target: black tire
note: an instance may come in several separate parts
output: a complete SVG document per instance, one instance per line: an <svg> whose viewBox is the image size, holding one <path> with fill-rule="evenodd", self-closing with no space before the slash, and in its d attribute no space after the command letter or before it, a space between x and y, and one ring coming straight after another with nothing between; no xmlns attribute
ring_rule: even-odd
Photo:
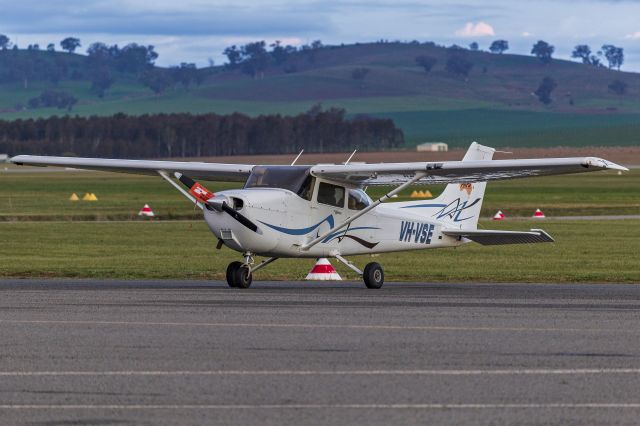
<svg viewBox="0 0 640 426"><path fill-rule="evenodd" d="M365 284L367 288L372 289L377 289L381 288L384 282L384 272L380 264L373 262L366 265L363 272L363 279Z"/></svg>
<svg viewBox="0 0 640 426"><path fill-rule="evenodd" d="M238 261L234 261L228 265L226 272L226 280L228 285L233 288L237 287L235 279L235 274L238 268L242 266L243 264L244 263Z"/></svg>
<svg viewBox="0 0 640 426"><path fill-rule="evenodd" d="M250 287L252 282L252 275L248 266L243 264L234 271L234 281L235 287L245 289Z"/></svg>

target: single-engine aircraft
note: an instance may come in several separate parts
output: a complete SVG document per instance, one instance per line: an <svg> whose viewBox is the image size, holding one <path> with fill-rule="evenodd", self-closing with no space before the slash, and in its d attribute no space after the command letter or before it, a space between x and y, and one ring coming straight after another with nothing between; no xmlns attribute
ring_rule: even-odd
<svg viewBox="0 0 640 426"><path fill-rule="evenodd" d="M368 164L360 163L301 165L257 165L38 156L20 155L11 159L17 165L52 166L161 176L192 202L202 209L207 225L218 240L217 249L224 245L242 254L244 260L229 263L225 278L230 287L247 288L251 285L253 273L279 258L309 258L328 257L337 259L362 277L366 287L375 289L383 286L384 274L381 264L370 262L362 270L346 259L346 256L458 246L472 241L485 245L553 242L551 236L541 229L523 231L485 230L477 226L487 181L536 176L575 173L610 169L627 171L625 167L594 157L492 160L495 149L473 142L461 161L391 163ZM442 194L433 200L382 203L411 185L447 183ZM193 179L244 182L243 188L213 193ZM366 186L383 185L396 187L374 202L365 192ZM267 257L261 263L255 264L254 256Z"/></svg>

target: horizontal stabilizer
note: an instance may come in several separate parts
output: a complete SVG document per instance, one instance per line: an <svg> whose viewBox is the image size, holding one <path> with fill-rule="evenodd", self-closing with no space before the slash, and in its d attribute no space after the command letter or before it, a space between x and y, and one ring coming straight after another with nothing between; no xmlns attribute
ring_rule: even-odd
<svg viewBox="0 0 640 426"><path fill-rule="evenodd" d="M525 244L548 242L554 242L553 238L543 230L539 229L532 229L529 231L513 231L491 230L473 230L451 229L445 229L441 232L445 235L456 237L463 237L483 245Z"/></svg>

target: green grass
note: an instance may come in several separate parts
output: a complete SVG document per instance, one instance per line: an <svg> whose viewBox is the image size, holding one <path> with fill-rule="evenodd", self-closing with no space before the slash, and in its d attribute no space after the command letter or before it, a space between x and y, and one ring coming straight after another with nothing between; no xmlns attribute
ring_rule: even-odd
<svg viewBox="0 0 640 426"><path fill-rule="evenodd" d="M240 259L238 254L226 249L215 251L215 240L202 221L168 222L75 223L71 222L25 223L1 223L0 227L3 243L0 247L0 277L62 277L222 279L228 262ZM557 243L547 244L484 247L472 243L456 249L445 249L387 254L373 258L385 266L387 281L401 280L454 282L460 281L523 282L640 282L637 254L640 249L640 220L619 221L546 221L542 226L556 238ZM310 259L286 260L282 259L257 273L255 279L302 279L314 263ZM540 226L539 222L503 223L482 225L507 229L526 229ZM343 276L352 280L359 279L337 262L333 262ZM368 255L352 258L360 267L372 260Z"/></svg>
<svg viewBox="0 0 640 426"><path fill-rule="evenodd" d="M640 114L582 114L502 110L492 109L461 109L445 111L396 111L376 113L375 116L393 119L396 125L403 129L407 145L414 145L426 141L445 141L453 147L464 147L474 140L491 146L502 147L506 146L517 147L531 146L542 147L567 146L637 146L640 142Z"/></svg>
<svg viewBox="0 0 640 426"><path fill-rule="evenodd" d="M49 220L128 220L137 218L137 213L144 203L150 204L161 220L200 218L199 214L179 193L160 178L120 174L89 172L67 172L59 171L34 173L0 173L0 221ZM640 169L618 175L615 171L493 182L488 185L482 213L483 217L491 217L498 209L510 216L530 216L536 208L541 208L549 217L558 216L614 214L640 214ZM74 191L81 197L88 192L96 193L99 202L72 202L67 199ZM241 187L239 183L213 183L206 184L213 191ZM368 193L375 198L384 194L385 188L370 187ZM407 200L414 188L409 188L396 201ZM429 186L429 190L437 197L443 186Z"/></svg>
<svg viewBox="0 0 640 426"><path fill-rule="evenodd" d="M42 172L38 173L0 173L0 257L0 276L15 277L184 278L201 278L222 279L227 264L239 255L227 249L215 250L216 241L201 219L201 215L181 195L159 178L91 172ZM543 222L481 222L481 228L524 229L541 226L556 238L557 243L519 246L486 247L470 244L460 248L389 254L374 258L385 266L388 280L465 281L528 281L547 282L566 281L639 282L640 276L636 255L640 248L640 220L604 221L552 221L555 215L640 214L640 171L633 170L622 175L612 172L526 179L491 183L488 187L483 212L483 217L490 217L500 208L510 217L519 215L530 216L538 206L550 217ZM256 279L302 279L311 266L311 260L281 260L258 273ZM149 203L159 216L156 221L137 220L137 213L144 203ZM68 197L72 193L95 192L99 198L98 202L69 202ZM215 191L239 185L233 184L207 183ZM80 220L104 220L121 219L125 222L76 222ZM351 272L336 263L341 274L356 279ZM383 193L384 188L372 187L369 192L374 197ZM355 259L360 266L371 260L366 255ZM441 185L428 188L437 196ZM407 199L410 190L397 200ZM174 222L166 219L193 219Z"/></svg>

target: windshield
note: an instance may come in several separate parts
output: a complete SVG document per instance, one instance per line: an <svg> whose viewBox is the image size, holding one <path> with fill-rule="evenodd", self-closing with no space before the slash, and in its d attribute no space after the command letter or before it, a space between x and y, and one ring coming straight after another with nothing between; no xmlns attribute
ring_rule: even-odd
<svg viewBox="0 0 640 426"><path fill-rule="evenodd" d="M289 190L300 195L304 192L305 186L309 186L309 172L310 168L306 166L255 166L245 184L244 188L280 188Z"/></svg>

